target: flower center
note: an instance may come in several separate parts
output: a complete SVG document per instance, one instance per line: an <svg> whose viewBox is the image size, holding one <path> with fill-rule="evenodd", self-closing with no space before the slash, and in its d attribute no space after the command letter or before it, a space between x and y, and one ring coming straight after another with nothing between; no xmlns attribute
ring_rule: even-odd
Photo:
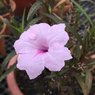
<svg viewBox="0 0 95 95"><path fill-rule="evenodd" d="M38 55L40 53L44 53L48 52L48 47L43 49L38 50Z"/></svg>
<svg viewBox="0 0 95 95"><path fill-rule="evenodd" d="M46 50L42 50L44 53L49 51L48 50L47 48Z"/></svg>

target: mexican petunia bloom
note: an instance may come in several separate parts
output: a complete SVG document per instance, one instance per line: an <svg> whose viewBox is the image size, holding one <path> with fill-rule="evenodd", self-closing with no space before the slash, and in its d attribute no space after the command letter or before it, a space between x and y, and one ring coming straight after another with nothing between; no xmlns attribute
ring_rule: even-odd
<svg viewBox="0 0 95 95"><path fill-rule="evenodd" d="M65 24L58 24L51 26L45 23L39 23L41 24L37 24L30 26L30 27L27 31L23 32L18 40L15 42L14 47L18 56L17 61L17 68L19 68L21 70L25 70L27 73L30 79L33 79L40 75L45 68L49 69L51 71L59 71L64 67L65 63L65 61L71 59L72 57L69 49L66 47L65 46L69 39L69 37L66 31L65 30Z"/></svg>

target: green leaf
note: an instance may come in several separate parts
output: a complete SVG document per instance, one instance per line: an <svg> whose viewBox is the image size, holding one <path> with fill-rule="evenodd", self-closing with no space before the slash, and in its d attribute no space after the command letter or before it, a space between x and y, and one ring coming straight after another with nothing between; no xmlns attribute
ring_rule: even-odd
<svg viewBox="0 0 95 95"><path fill-rule="evenodd" d="M24 22L25 18L25 10L24 10L22 18L21 27L20 25L21 29L21 32L25 31L24 30L25 20Z"/></svg>
<svg viewBox="0 0 95 95"><path fill-rule="evenodd" d="M5 59L1 65L1 72L3 72L5 70L8 63L11 58L15 55L15 51L12 51L12 52L8 54L8 55Z"/></svg>
<svg viewBox="0 0 95 95"><path fill-rule="evenodd" d="M83 46L78 43L76 46L75 48L74 46L73 53L74 57L78 59L79 60L83 53L83 48L82 50Z"/></svg>
<svg viewBox="0 0 95 95"><path fill-rule="evenodd" d="M1 75L0 78L0 82L4 79L5 79L6 76L11 72L16 69L16 64L13 65L8 69L4 72L5 73Z"/></svg>
<svg viewBox="0 0 95 95"><path fill-rule="evenodd" d="M53 21L54 21L54 23L58 24L59 23L63 23L63 21L58 18L54 15L53 14L43 13L42 15L46 17L47 17Z"/></svg>
<svg viewBox="0 0 95 95"><path fill-rule="evenodd" d="M79 9L85 16L91 25L92 27L93 25L93 23L91 19L84 9L74 0L71 0Z"/></svg>
<svg viewBox="0 0 95 95"><path fill-rule="evenodd" d="M31 24L32 25L33 25L39 22L42 18L43 17L38 17L36 18L35 18L31 21L29 23L25 28L25 30L27 30Z"/></svg>
<svg viewBox="0 0 95 95"><path fill-rule="evenodd" d="M94 6L95 4L95 2L92 0L82 0L83 3L84 1L92 3Z"/></svg>
<svg viewBox="0 0 95 95"><path fill-rule="evenodd" d="M92 27L90 31L91 31L91 35L95 40L95 26L93 27Z"/></svg>
<svg viewBox="0 0 95 95"><path fill-rule="evenodd" d="M13 28L13 29L17 31L15 32L21 32L21 30L20 29L16 27L11 24L9 24L9 27Z"/></svg>
<svg viewBox="0 0 95 95"><path fill-rule="evenodd" d="M29 24L29 25L33 25L39 22L42 18L43 17L36 17L38 18L34 18Z"/></svg>
<svg viewBox="0 0 95 95"><path fill-rule="evenodd" d="M78 32L76 32L77 30L76 31L76 26L71 26L67 24L66 27L67 25L67 29L72 35L73 37L74 35L74 39L78 39L77 40L81 45L83 43L81 38L81 34L80 36Z"/></svg>
<svg viewBox="0 0 95 95"><path fill-rule="evenodd" d="M77 80L83 92L83 95L89 95L89 93L91 88L91 85L92 85L92 75L91 72L88 70L85 71L85 76L83 77L81 74L76 74L75 77ZM85 78L84 78L85 77Z"/></svg>
<svg viewBox="0 0 95 95"><path fill-rule="evenodd" d="M34 15L40 7L41 7L42 3L41 1L38 1L34 3L30 9L27 17L27 22L31 17L32 19Z"/></svg>
<svg viewBox="0 0 95 95"><path fill-rule="evenodd" d="M17 32L21 32L21 30L15 26L10 23L7 19L3 19L3 22L8 25L8 27L13 29Z"/></svg>

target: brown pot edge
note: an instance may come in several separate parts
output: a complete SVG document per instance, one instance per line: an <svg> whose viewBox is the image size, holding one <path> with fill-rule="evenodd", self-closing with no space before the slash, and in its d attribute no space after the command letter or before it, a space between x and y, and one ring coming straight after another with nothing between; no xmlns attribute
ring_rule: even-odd
<svg viewBox="0 0 95 95"><path fill-rule="evenodd" d="M6 79L8 87L9 90L12 95L24 95L19 88L17 84L14 71L13 71L7 75ZM8 67L8 68L14 64L16 63L13 63L9 62Z"/></svg>

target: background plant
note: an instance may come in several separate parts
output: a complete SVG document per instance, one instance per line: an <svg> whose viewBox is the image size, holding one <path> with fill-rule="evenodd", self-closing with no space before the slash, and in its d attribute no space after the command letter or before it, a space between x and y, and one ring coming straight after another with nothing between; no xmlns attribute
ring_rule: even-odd
<svg viewBox="0 0 95 95"><path fill-rule="evenodd" d="M22 32L28 28L31 25L41 22L46 22L50 24L51 25L57 23L65 23L67 27L66 26L66 31L67 31L70 37L70 40L67 45L70 49L72 53L73 57L74 58L70 61L66 62L66 64L64 68L59 72L55 73L52 72L47 75L47 72L45 78L50 80L54 79L55 82L50 82L49 80L49 85L53 86L52 85L52 84L58 88L63 93L64 93L63 89L68 89L68 94L65 95L73 95L75 94L74 89L74 85L79 88L78 92L81 93L83 93L85 95L89 95L89 93L91 90L93 86L92 87L93 79L93 73L95 70L95 23L92 21L91 16L94 14L87 14L87 13L83 8L80 3L85 1L77 0L79 1L71 0L72 1L68 0L40 0L38 1L32 5L29 11L28 15L25 15L25 11L22 17L22 22L18 25L14 18L13 19L11 23L6 20L3 21L8 24L8 25L12 31L15 31L15 36L17 33L17 39L21 32ZM8 62L15 54L14 50L13 52L8 55L1 66L1 75L0 80L4 79L8 73L15 69L15 65L10 68L6 70L6 65L7 67ZM91 0L86 0L86 2L88 2L92 3L95 8L95 3ZM74 83L73 85L69 87L68 83L70 82L70 83ZM84 18L82 20L81 16L82 14ZM85 29L80 29L82 27ZM25 26L26 23L26 28ZM57 82L57 86L56 84Z"/></svg>

